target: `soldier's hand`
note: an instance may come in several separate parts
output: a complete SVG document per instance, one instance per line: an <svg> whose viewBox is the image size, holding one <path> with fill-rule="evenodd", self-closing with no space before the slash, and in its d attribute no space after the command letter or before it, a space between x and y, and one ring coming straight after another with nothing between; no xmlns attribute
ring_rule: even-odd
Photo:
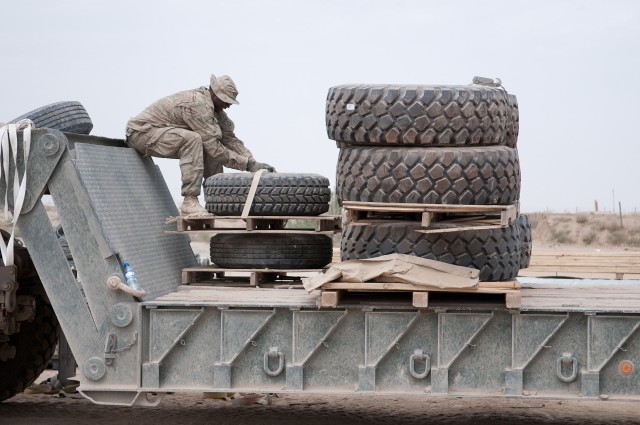
<svg viewBox="0 0 640 425"><path fill-rule="evenodd" d="M258 167L258 169L264 169L270 172L276 172L276 169L272 166L266 163L262 163L258 162L256 164Z"/></svg>
<svg viewBox="0 0 640 425"><path fill-rule="evenodd" d="M247 165L247 171L254 172L256 172L261 169L264 169L270 172L276 172L275 168L269 164L258 162L252 159L250 159Z"/></svg>

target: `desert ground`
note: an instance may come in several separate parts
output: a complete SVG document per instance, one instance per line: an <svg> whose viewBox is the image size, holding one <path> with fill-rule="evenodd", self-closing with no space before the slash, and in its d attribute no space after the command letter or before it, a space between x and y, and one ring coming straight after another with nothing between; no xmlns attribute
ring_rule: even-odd
<svg viewBox="0 0 640 425"><path fill-rule="evenodd" d="M120 407L96 405L76 394L28 394L24 393L0 404L0 424L23 425L43 424L52 425L86 424L131 425L154 425L247 424L284 425L371 424L388 425L403 424L475 425L516 424L539 425L546 424L640 424L638 404L634 402L596 400L590 401L579 400L462 398L454 397L419 397L296 395L273 396L260 394L238 395L232 399L205 398L202 393L170 394L156 407ZM56 374L49 369L40 379Z"/></svg>

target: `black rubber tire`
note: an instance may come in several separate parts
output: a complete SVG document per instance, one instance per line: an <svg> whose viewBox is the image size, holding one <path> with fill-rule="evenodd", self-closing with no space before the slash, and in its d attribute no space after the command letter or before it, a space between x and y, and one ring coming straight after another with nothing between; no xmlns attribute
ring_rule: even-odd
<svg viewBox="0 0 640 425"><path fill-rule="evenodd" d="M332 238L323 234L267 234L218 234L212 237L210 243L210 252L211 260L215 265L226 268L275 269L312 269L321 268L332 262Z"/></svg>
<svg viewBox="0 0 640 425"><path fill-rule="evenodd" d="M49 128L59 130L58 131L89 135L93 127L92 121L83 105L79 102L75 101L63 101L44 106L29 112L21 116L10 121L11 124L25 118L30 119L39 128Z"/></svg>
<svg viewBox="0 0 640 425"><path fill-rule="evenodd" d="M392 221L369 226L350 224L343 227L341 246L341 260L371 258L394 253L407 254L457 265L479 269L480 281L500 281L514 278L518 274L520 258L520 243L517 226L513 225L509 227L493 229L429 234L419 233L415 231L421 228L419 223L403 221L401 222Z"/></svg>
<svg viewBox="0 0 640 425"><path fill-rule="evenodd" d="M251 215L276 216L280 215L303 216L314 216L322 214L328 211L331 194L329 187L329 179L317 174L265 173L260 178L250 212ZM240 216L242 212L254 175L253 173L220 173L206 179L204 187L206 207L209 212L218 215Z"/></svg>
<svg viewBox="0 0 640 425"><path fill-rule="evenodd" d="M70 266L73 270L75 268L75 264L71 253L70 248L63 229L61 225L58 225L56 229L56 235L58 239L58 242L63 251L68 262Z"/></svg>
<svg viewBox="0 0 640 425"><path fill-rule="evenodd" d="M472 146L503 145L515 148L519 129L519 120L516 97L507 93L505 89L478 85L462 86L396 85L341 85L329 89L326 105L326 125L329 138L351 144L379 145L442 146Z"/></svg>
<svg viewBox="0 0 640 425"><path fill-rule="evenodd" d="M36 280L29 282L21 281L20 284L25 286L18 291L23 294L28 293L34 297L36 301L35 317L33 321L20 321L20 331L10 336L8 343L16 348L16 354L14 358L0 362L0 401L5 400L21 392L32 384L45 369L54 353L58 337L58 326L57 319L51 306L46 298L40 282Z"/></svg>
<svg viewBox="0 0 640 425"><path fill-rule="evenodd" d="M468 148L344 147L340 152L337 166L336 191L340 201L482 205L508 205L519 199L520 187L520 169L517 150L500 146L493 147Z"/></svg>
<svg viewBox="0 0 640 425"><path fill-rule="evenodd" d="M531 223L528 215L519 215L516 220L516 225L518 226L520 242L521 242L521 250L520 269L528 268L531 260L532 252L532 234Z"/></svg>
<svg viewBox="0 0 640 425"><path fill-rule="evenodd" d="M72 269L75 269L75 263L72 256L68 242L66 239L67 238L63 236L59 238L58 237L58 242L64 253L69 265Z"/></svg>

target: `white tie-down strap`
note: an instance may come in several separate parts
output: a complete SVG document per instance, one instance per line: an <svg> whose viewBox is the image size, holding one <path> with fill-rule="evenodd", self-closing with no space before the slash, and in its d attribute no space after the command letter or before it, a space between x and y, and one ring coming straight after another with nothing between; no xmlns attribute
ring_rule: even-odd
<svg viewBox="0 0 640 425"><path fill-rule="evenodd" d="M245 202L243 210L241 214L241 219L246 219L249 215L254 198L260 179L262 175L266 170L260 168L254 175L247 198Z"/></svg>
<svg viewBox="0 0 640 425"><path fill-rule="evenodd" d="M11 234L7 244L0 236L0 250L3 262L6 267L14 264L14 243L16 223L21 212L26 192L27 161L29 154L31 139L31 130L36 126L31 120L25 119L13 124L9 124L0 128L0 162L2 169L0 175L0 179L4 179L6 185L4 197L4 219L6 223L9 219L9 204L8 200L9 194L10 168L11 160L13 160L14 165L13 188L13 216ZM23 129L23 142L24 168L21 181L18 168L18 131Z"/></svg>

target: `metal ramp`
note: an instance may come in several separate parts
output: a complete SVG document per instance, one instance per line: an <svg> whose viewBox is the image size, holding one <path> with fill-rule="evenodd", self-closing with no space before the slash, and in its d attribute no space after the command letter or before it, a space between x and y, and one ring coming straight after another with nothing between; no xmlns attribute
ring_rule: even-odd
<svg viewBox="0 0 640 425"><path fill-rule="evenodd" d="M145 299L152 299L175 290L181 279L181 269L197 265L194 255L190 247L188 235L166 234L164 230L173 230L165 223L166 217L179 215L177 209L159 169L150 158L142 158L133 148L120 148L95 144L77 143L74 148L76 169L97 216L104 235L112 249L119 257L122 262L128 261L134 269L141 285L147 292Z"/></svg>

